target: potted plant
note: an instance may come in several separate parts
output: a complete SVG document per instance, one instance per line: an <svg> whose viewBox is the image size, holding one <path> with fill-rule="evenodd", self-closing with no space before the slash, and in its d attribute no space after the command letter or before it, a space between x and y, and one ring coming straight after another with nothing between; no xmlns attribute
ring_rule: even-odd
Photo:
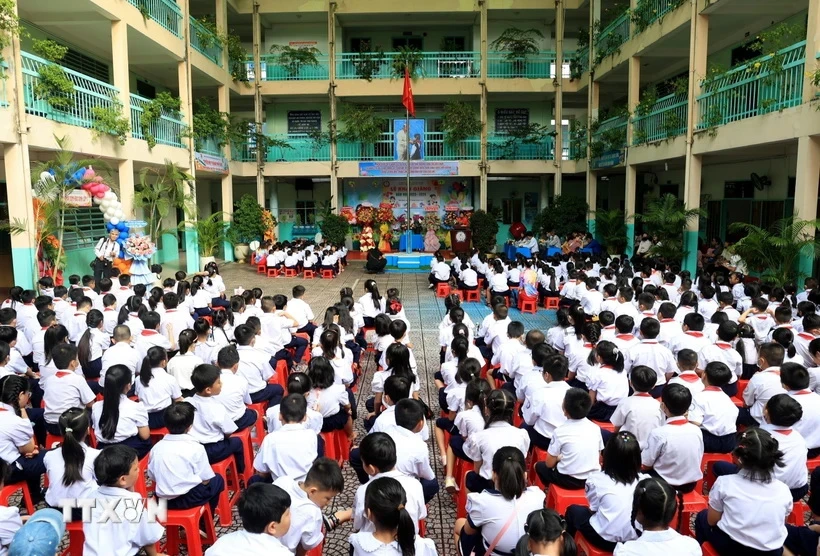
<svg viewBox="0 0 820 556"><path fill-rule="evenodd" d="M68 51L68 47L63 46L50 39L34 40L33 45L34 52L49 62L38 67L38 77L34 85L33 91L35 99L45 100L52 109L60 111L68 111L76 105L74 95L75 89L74 84L64 69L59 63L64 58Z"/></svg>
<svg viewBox="0 0 820 556"><path fill-rule="evenodd" d="M463 141L474 136L480 135L482 130L482 123L478 114L474 107L468 103L460 100L451 100L446 103L442 116L442 127L445 143L448 147L457 148L459 155L464 155L464 146Z"/></svg>
<svg viewBox="0 0 820 556"><path fill-rule="evenodd" d="M219 211L207 216L181 222L178 227L181 232L191 231L196 232L199 249L199 260L200 268L204 268L208 263L215 261L215 254L218 248L227 238L227 231L228 223L223 220L225 212Z"/></svg>
<svg viewBox="0 0 820 556"><path fill-rule="evenodd" d="M532 228L536 235L544 235L553 230L561 237L566 237L569 233L583 229L586 229L589 207L585 199L581 197L559 195L554 197L551 203L535 216L533 221Z"/></svg>
<svg viewBox="0 0 820 556"><path fill-rule="evenodd" d="M650 202L645 213L636 216L644 223L645 231L662 239L660 243L654 244L648 253L650 257L662 259L671 264L679 264L688 253L684 248L683 239L685 230L689 222L705 215L705 211L700 208L687 209L682 201L673 195L667 194L660 198Z"/></svg>
<svg viewBox="0 0 820 556"><path fill-rule="evenodd" d="M323 219L318 224L323 239L328 242L335 245L341 245L345 244L345 240L350 229L350 224L346 218L335 213L325 214Z"/></svg>
<svg viewBox="0 0 820 556"><path fill-rule="evenodd" d="M415 77L417 72L423 75L424 69L422 64L423 58L423 53L419 50L413 47L399 47L396 53L394 53L391 59L391 76L394 78L403 78L405 73L406 68L411 78Z"/></svg>
<svg viewBox="0 0 820 556"><path fill-rule="evenodd" d="M381 138L384 119L376 115L373 106L367 106L348 104L343 107L340 118L344 129L339 132L339 137L346 141L360 143L360 148L361 158L364 160L368 159L368 145L372 145Z"/></svg>
<svg viewBox="0 0 820 556"><path fill-rule="evenodd" d="M242 196L237 207L233 212L232 223L228 229L227 236L228 241L233 244L236 261L245 261L249 252L249 242L256 240L262 240L266 231L266 227L263 217L264 208L256 200L254 196L247 194Z"/></svg>
<svg viewBox="0 0 820 556"><path fill-rule="evenodd" d="M503 140L499 145L501 159L515 160L517 155L518 149L523 145L542 145L547 136L551 134L550 128L544 125L535 123L530 124L513 129L503 136ZM548 154L545 149L542 154L544 159L548 158Z"/></svg>
<svg viewBox="0 0 820 556"><path fill-rule="evenodd" d="M372 80L374 75L378 74L381 68L381 65L384 60L384 52L382 48L378 47L374 50L371 49L371 45L367 40L361 43L359 51L351 62L358 78L364 79L368 82Z"/></svg>
<svg viewBox="0 0 820 556"><path fill-rule="evenodd" d="M494 253L496 250L496 238L499 228L495 217L483 210L476 210L470 219L470 229L472 232L472 240L474 247L478 249L483 253Z"/></svg>
<svg viewBox="0 0 820 556"><path fill-rule="evenodd" d="M533 28L524 30L516 28L507 28L501 35L490 44L490 48L499 52L505 52L507 61L511 63L516 77L524 77L526 73L527 61L527 56L539 53L539 43L537 39L545 38L540 30Z"/></svg>
<svg viewBox="0 0 820 556"><path fill-rule="evenodd" d="M332 135L330 130L326 132L319 129L315 129L308 132L308 138L310 142L311 154L310 160L313 161L319 160L320 151L327 145L330 144Z"/></svg>
<svg viewBox="0 0 820 556"><path fill-rule="evenodd" d="M295 48L288 45L273 45L270 50L271 53L276 55L276 63L283 67L289 78L294 79L298 77L302 67L319 67L319 62L317 56L322 54L317 48L312 46Z"/></svg>
<svg viewBox="0 0 820 556"><path fill-rule="evenodd" d="M622 211L615 209L608 210L599 210L595 212L595 234L602 242L610 255L618 255L624 253L627 245L627 231L625 215Z"/></svg>

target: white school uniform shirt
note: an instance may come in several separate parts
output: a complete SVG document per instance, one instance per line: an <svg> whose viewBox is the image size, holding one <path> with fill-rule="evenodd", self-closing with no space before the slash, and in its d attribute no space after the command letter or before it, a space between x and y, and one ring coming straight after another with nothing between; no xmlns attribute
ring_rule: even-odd
<svg viewBox="0 0 820 556"><path fill-rule="evenodd" d="M353 513L353 531L371 532L375 531L375 527L365 514L365 492L369 483L379 478L388 477L396 479L404 489L406 497L405 508L411 517L418 535L418 522L427 517L427 512L421 483L416 479L394 469L371 476L369 482L358 487L354 496Z"/></svg>
<svg viewBox="0 0 820 556"><path fill-rule="evenodd" d="M506 275L502 273L500 274L494 274L490 277L489 282L490 290L493 292L502 293L508 291L509 287L507 283Z"/></svg>
<svg viewBox="0 0 820 556"><path fill-rule="evenodd" d="M587 379L586 383L590 391L596 391L596 401L612 407L615 407L628 397L629 393L629 383L625 371L618 372L608 365L594 366Z"/></svg>
<svg viewBox="0 0 820 556"><path fill-rule="evenodd" d="M38 366L42 366L46 364L46 356L44 348L44 336L49 327L38 327L33 336L31 342L32 354L33 360Z"/></svg>
<svg viewBox="0 0 820 556"><path fill-rule="evenodd" d="M376 307L371 294L368 292L359 298L358 302L362 309L362 313L363 317L375 318L380 313L384 313L386 309L386 299L383 295L378 302L378 307Z"/></svg>
<svg viewBox="0 0 820 556"><path fill-rule="evenodd" d="M478 280L476 271L469 267L461 272L461 280L465 286L470 287L478 287Z"/></svg>
<svg viewBox="0 0 820 556"><path fill-rule="evenodd" d="M801 419L792 427L803 436L806 443L807 449L814 449L820 447L820 397L810 390L790 391L787 393L801 405L803 412Z"/></svg>
<svg viewBox="0 0 820 556"><path fill-rule="evenodd" d="M111 346L111 338L100 329L94 328L87 328L90 332L90 350L89 361L94 361L101 358L106 350Z"/></svg>
<svg viewBox="0 0 820 556"><path fill-rule="evenodd" d="M167 434L151 449L147 471L148 475L155 483L157 497L173 499L186 494L204 481L212 479L215 475L210 465L204 446L188 434Z"/></svg>
<svg viewBox="0 0 820 556"><path fill-rule="evenodd" d="M204 364L203 360L192 351L187 353L177 353L168 361L166 369L167 373L175 379L181 389L190 390L194 389L191 378L194 368L199 365Z"/></svg>
<svg viewBox="0 0 820 556"><path fill-rule="evenodd" d="M698 427L688 422L686 417L680 416L666 419L666 424L653 430L650 434L642 450L642 464L653 469L672 486L679 486L695 482L703 478L701 463L704 451L702 433Z"/></svg>
<svg viewBox="0 0 820 556"><path fill-rule="evenodd" d="M763 411L767 402L775 395L785 392L781 384L779 367L769 367L754 374L748 384L742 395L745 405L750 407L750 413L761 425L764 424Z"/></svg>
<svg viewBox="0 0 820 556"><path fill-rule="evenodd" d="M205 289L201 288L193 295L191 303L195 310L198 309L203 309L207 307L212 303L213 297L210 292Z"/></svg>
<svg viewBox="0 0 820 556"><path fill-rule="evenodd" d="M549 383L545 383L545 387L535 391L531 397L525 398L522 408L522 414L525 422L534 428L538 433L547 438L552 438L556 428L564 424L567 420L562 408L564 398L570 387L566 381L554 381Z"/></svg>
<svg viewBox="0 0 820 556"><path fill-rule="evenodd" d="M735 383L742 374L743 370L743 359L739 352L728 342L718 341L711 345L703 347L698 354L698 368L705 369L707 364L714 361L724 362L733 373L731 378L729 384Z"/></svg>
<svg viewBox="0 0 820 556"><path fill-rule="evenodd" d="M793 498L786 484L775 478L769 483L752 480L747 471L741 470L736 474L718 477L709 494L709 507L723 513L716 526L734 540L753 549L760 551L768 551L780 549L786 539L787 531L784 524L793 507Z"/></svg>
<svg viewBox="0 0 820 556"><path fill-rule="evenodd" d="M610 542L624 542L639 538L631 522L632 502L636 484L645 477L641 475L631 483L627 484L616 481L608 475L602 471L595 471L587 477L585 485L585 492L590 508L594 513L590 519L590 524L601 537Z"/></svg>
<svg viewBox="0 0 820 556"><path fill-rule="evenodd" d="M582 295L580 301L585 314L594 315L598 315L601 309L601 305L603 301L603 296L598 290L586 290Z"/></svg>
<svg viewBox="0 0 820 556"><path fill-rule="evenodd" d="M138 318L137 313L128 313L128 317L124 323L124 325L128 327L131 333L131 344L135 346L138 335L144 330L144 326L141 320Z"/></svg>
<svg viewBox="0 0 820 556"><path fill-rule="evenodd" d="M431 270L433 275L436 279L445 281L450 279L450 268L448 264L442 261L438 262L438 261L433 263Z"/></svg>
<svg viewBox="0 0 820 556"><path fill-rule="evenodd" d="M194 321L187 309L175 308L177 309L169 309L164 312L161 319L160 330L166 331L169 324L171 327L171 335L176 341L178 338L180 333L184 330L193 328Z"/></svg>
<svg viewBox="0 0 820 556"><path fill-rule="evenodd" d="M515 511L515 516L504 533L499 539L493 554L501 553L510 554L514 551L518 541L524 533L524 528L528 516L532 512L543 508L546 495L544 491L534 486L527 487L520 497L514 500L506 500L495 488L476 493L468 493L467 498L466 509L468 521L473 528L480 528L483 548L477 546L477 553L484 554L490 543L498 537L509 520L511 514Z"/></svg>
<svg viewBox="0 0 820 556"><path fill-rule="evenodd" d="M98 489L94 474L94 462L101 451L88 446L84 443L79 443L85 455L81 471L81 480L76 481L67 487L62 483L65 472L65 462L60 448L49 450L44 457L44 463L49 483L45 496L46 503L52 507L60 507L60 500L71 499L89 498L92 493Z"/></svg>
<svg viewBox="0 0 820 556"><path fill-rule="evenodd" d="M52 302L57 319L60 324L64 324L64 321L73 314L74 309L71 305L66 299L55 297Z"/></svg>
<svg viewBox="0 0 820 556"><path fill-rule="evenodd" d="M514 370L517 366L517 358L524 355L527 349L519 339L515 338L502 342L498 351L494 353L491 362L494 365L499 365L501 372L514 379Z"/></svg>
<svg viewBox="0 0 820 556"><path fill-rule="evenodd" d="M103 318L103 331L106 335L110 337L113 333L114 329L118 323L118 319L119 311L112 307L108 307L102 310Z"/></svg>
<svg viewBox="0 0 820 556"><path fill-rule="evenodd" d="M463 448L466 455L475 462L481 460L482 464L479 473L483 479L492 479L492 459L496 452L501 448L509 446L516 447L524 454L529 453L530 439L528 434L525 430L516 428L504 421L496 421L483 430L469 436L464 444Z"/></svg>
<svg viewBox="0 0 820 556"><path fill-rule="evenodd" d="M698 353L705 347L713 344L709 339L702 331L687 331L670 339L667 346L675 357L683 349L690 349Z"/></svg>
<svg viewBox="0 0 820 556"><path fill-rule="evenodd" d="M395 405L391 405L385 407L375 420L370 432L385 432L391 427L396 426L395 409ZM414 434L424 442L428 441L430 433L428 424L425 419L424 425L420 431ZM484 425L483 416L481 422L481 429Z"/></svg>
<svg viewBox="0 0 820 556"><path fill-rule="evenodd" d="M658 339L662 344L668 347L670 343L674 338L683 334L682 325L673 318L668 319L664 318L659 320L660 328Z"/></svg>
<svg viewBox="0 0 820 556"><path fill-rule="evenodd" d="M208 444L222 441L226 435L234 433L238 428L228 415L223 405L213 397L204 397L197 394L185 400L193 405L196 409L193 427L189 433L194 439L203 444Z"/></svg>
<svg viewBox="0 0 820 556"><path fill-rule="evenodd" d="M307 429L303 423L284 424L279 430L270 432L266 435L253 462L254 469L263 473L269 473L274 480L280 477L289 477L296 481L304 481L313 462L318 456L318 438L314 431Z"/></svg>
<svg viewBox="0 0 820 556"><path fill-rule="evenodd" d="M286 268L293 268L297 266L299 261L298 257L294 255L286 255L286 256L283 262Z"/></svg>
<svg viewBox="0 0 820 556"><path fill-rule="evenodd" d="M626 302L622 303L618 302L614 310L616 318L622 315L627 315L632 317L636 323L643 318L642 316L636 307L630 302Z"/></svg>
<svg viewBox="0 0 820 556"><path fill-rule="evenodd" d="M309 407L322 414L323 418L331 417L341 411L340 406L344 406L349 405L350 401L345 387L340 384L334 384L325 389L319 389L315 388L310 391L306 397Z"/></svg>
<svg viewBox="0 0 820 556"><path fill-rule="evenodd" d="M708 386L701 392L693 396L693 403L689 413L689 421L701 423L700 427L716 436L723 436L736 433L736 422L739 410L730 397L723 392L720 387Z"/></svg>
<svg viewBox="0 0 820 556"><path fill-rule="evenodd" d="M143 329L136 337L134 344L139 356L140 360L144 359L148 351L152 347L157 346L162 347L167 350L171 350L171 344L168 338L163 334L155 330L149 330Z"/></svg>
<svg viewBox="0 0 820 556"><path fill-rule="evenodd" d="M371 389L373 393L383 393L385 381L394 374L392 369L387 369L383 371L375 371L371 384ZM419 391L419 380L417 376L415 382L411 382L410 388L411 396L414 393Z"/></svg>
<svg viewBox="0 0 820 556"><path fill-rule="evenodd" d="M247 405L251 405L252 401L250 397L249 388L247 381L243 376L228 369L222 369L220 377L222 385L221 393L214 397L218 402L222 404L226 411L229 419L236 421L244 416Z"/></svg>
<svg viewBox="0 0 820 556"><path fill-rule="evenodd" d="M421 479L430 480L435 479L435 474L430 465L430 453L427 444L413 432L397 425L387 428L384 432L390 436L396 444L397 462L395 468L402 473Z"/></svg>
<svg viewBox="0 0 820 556"><path fill-rule="evenodd" d="M13 408L9 405L0 402L0 459L11 465L23 455L17 449L29 443L34 436L31 422L16 415Z"/></svg>
<svg viewBox="0 0 820 556"><path fill-rule="evenodd" d="M292 556L293 552L283 545L278 538L264 533L256 534L241 530L219 537L215 544L205 551L205 556L256 556L260 555L271 556Z"/></svg>
<svg viewBox="0 0 820 556"><path fill-rule="evenodd" d="M293 316L297 324L297 328L301 328L316 318L309 304L299 298L294 298L287 302L287 310L289 314Z"/></svg>
<svg viewBox="0 0 820 556"><path fill-rule="evenodd" d="M780 451L784 453L783 461L784 467L775 466L772 474L774 478L782 482L791 489L796 489L804 486L808 483L807 460L807 451L805 439L795 428L780 427L769 423L761 424L761 429L769 431L778 442Z"/></svg>
<svg viewBox="0 0 820 556"><path fill-rule="evenodd" d="M701 379L695 371L683 371L677 376L669 380L669 384L679 384L685 387L689 390L693 397L697 394L703 391L705 387Z"/></svg>
<svg viewBox="0 0 820 556"><path fill-rule="evenodd" d="M165 369L158 367L152 368L152 377L147 386L138 378L135 382L135 390L136 394L149 413L161 411L170 406L174 400L182 397L181 390L178 383L175 378L167 373Z"/></svg>
<svg viewBox="0 0 820 556"><path fill-rule="evenodd" d="M618 543L612 556L655 556L659 554L666 554L678 556L702 556L702 550L700 545L695 539L688 536L682 535L670 527L663 531L645 531L638 539L622 543Z"/></svg>
<svg viewBox="0 0 820 556"><path fill-rule="evenodd" d="M458 413L454 421L454 425L458 429L461 436L466 439L484 429L485 425L484 417L478 406L474 406L470 409L466 409Z"/></svg>
<svg viewBox="0 0 820 556"><path fill-rule="evenodd" d="M248 383L249 389L252 394L262 390L266 387L268 379L276 375L270 364L270 355L252 346L237 346L237 351L239 355L239 361L238 372Z"/></svg>
<svg viewBox="0 0 820 556"><path fill-rule="evenodd" d="M349 541L352 551L352 556L402 556L402 552L396 540L386 545L376 538L372 532L359 532L353 534L349 537ZM415 556L439 556L435 543L432 539L427 539L416 535L414 542L414 552Z"/></svg>
<svg viewBox="0 0 820 556"><path fill-rule="evenodd" d="M102 486L91 495L98 500L92 511L92 521L83 524L84 541L83 554L89 556L133 556L144 546L153 545L163 536L165 529L159 522L150 522L144 508L142 497L139 493L115 487ZM101 519L105 511L114 511L119 519ZM137 522L132 514L136 506L140 511L140 518ZM108 510L115 500L127 501L128 504L121 502L115 505L113 510Z"/></svg>
<svg viewBox="0 0 820 556"><path fill-rule="evenodd" d="M126 342L119 342L114 344L103 354L102 361L102 368L99 382L102 387L104 384L104 377L106 373L111 366L121 364L126 366L132 372L132 381L134 380L142 362L136 349Z"/></svg>
<svg viewBox="0 0 820 556"><path fill-rule="evenodd" d="M307 407L306 414L305 428L311 430L317 434L320 434L324 423L324 419L321 413L318 412L310 407ZM269 407L266 411L265 416L267 423L267 430L270 432L280 430L283 426L280 420L280 404ZM374 432L372 428L370 432Z"/></svg>
<svg viewBox="0 0 820 556"><path fill-rule="evenodd" d="M768 335L770 330L775 326L775 322L771 315L767 313L760 313L748 315L746 322L751 326L754 331L757 343L763 343Z"/></svg>
<svg viewBox="0 0 820 556"><path fill-rule="evenodd" d="M625 354L631 349L641 343L641 340L631 333L621 334L623 333L617 333L610 338L609 341L613 342L620 351Z"/></svg>
<svg viewBox="0 0 820 556"><path fill-rule="evenodd" d="M79 311L73 313L65 324L68 332L70 341L75 344L79 343L81 337L87 328L86 321L87 313ZM18 323L18 345L20 342L20 337L25 336ZM30 349L30 342L26 336L26 341Z"/></svg>
<svg viewBox="0 0 820 556"><path fill-rule="evenodd" d="M94 403L92 407L91 418L92 426L99 442L104 444L111 443L119 443L138 434L138 428L144 427L148 427L148 413L144 405L140 402L135 402L123 394L120 396L119 411L119 416L116 429L112 439L108 439L103 437L100 425L100 419L102 414L103 400Z"/></svg>
<svg viewBox="0 0 820 556"><path fill-rule="evenodd" d="M76 407L82 408L95 400L96 396L83 376L71 371L59 370L40 383L43 390L44 416L45 421L50 424L57 424L62 413L69 409Z"/></svg>
<svg viewBox="0 0 820 556"><path fill-rule="evenodd" d="M704 318L708 322L719 308L718 303L713 299L709 299L707 300L701 300L698 304L698 311Z"/></svg>
<svg viewBox="0 0 820 556"><path fill-rule="evenodd" d="M604 448L599 427L587 419L569 419L563 424L555 429L548 451L549 455L562 457L557 465L557 471L565 475L569 475L578 479L585 479L592 473L601 469L599 460L601 452Z"/></svg>
<svg viewBox="0 0 820 556"><path fill-rule="evenodd" d="M114 295L117 301L117 306L121 307L125 305L130 297L134 295L132 287L116 285L118 286L113 287L110 293Z"/></svg>
<svg viewBox="0 0 820 556"><path fill-rule="evenodd" d="M810 342L816 338L815 336L807 332L800 332L794 336L794 346L797 354L803 358L803 365L807 367L814 367L816 364L808 348Z"/></svg>
<svg viewBox="0 0 820 556"><path fill-rule="evenodd" d="M273 484L283 489L291 498L290 512L291 516L291 524L289 530L281 539L282 543L295 554L300 545L307 551L319 546L324 540L322 511L314 502L309 499L307 494L300 486L297 481L290 477L283 476L274 480Z"/></svg>
<svg viewBox="0 0 820 556"><path fill-rule="evenodd" d="M640 344L633 347L625 353L625 370L630 372L635 366L642 365L648 366L656 371L657 375L656 386L666 384L665 373L675 373L677 370L677 365L674 357L669 349L661 344L656 340L643 339Z"/></svg>

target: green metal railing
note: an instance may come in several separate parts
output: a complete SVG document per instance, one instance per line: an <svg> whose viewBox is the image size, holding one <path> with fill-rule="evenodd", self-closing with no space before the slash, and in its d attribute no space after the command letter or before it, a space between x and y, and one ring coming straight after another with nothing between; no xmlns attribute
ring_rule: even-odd
<svg viewBox="0 0 820 556"><path fill-rule="evenodd" d="M301 64L285 65L281 64L279 55L275 54L267 54L261 56L260 60L262 69L260 77L261 81L308 80L325 80L329 79L329 57L326 55L317 55L317 65L309 65ZM249 57L249 62L252 68L253 58Z"/></svg>
<svg viewBox="0 0 820 556"><path fill-rule="evenodd" d="M687 96L673 94L658 99L649 113L644 116L635 116L633 123L633 145L644 143L667 139L686 133L687 117Z"/></svg>
<svg viewBox="0 0 820 556"><path fill-rule="evenodd" d="M802 101L802 95L806 42L802 41L763 58L751 61L735 68L713 80L707 80L702 85L704 92L697 99L700 117L698 129L711 128L731 122L799 105Z"/></svg>
<svg viewBox="0 0 820 556"><path fill-rule="evenodd" d="M232 160L240 162L256 162L256 149L255 145L248 142L243 143L235 143L231 145L231 156Z"/></svg>
<svg viewBox="0 0 820 556"><path fill-rule="evenodd" d="M626 146L626 129L628 122L628 116L618 116L602 121L597 129L592 135L594 143L604 143L607 148L606 150L619 149ZM623 139L616 142L612 140L615 136Z"/></svg>
<svg viewBox="0 0 820 556"><path fill-rule="evenodd" d="M151 125L150 130L158 144L180 147L184 146L181 139L185 126L182 120L182 116L178 113L163 111L159 119ZM145 139L142 129L141 120L144 106L148 104L150 100L135 94L130 94L131 103L131 136L137 139Z"/></svg>
<svg viewBox="0 0 820 556"><path fill-rule="evenodd" d="M182 12L179 6L172 0L128 0L130 4L136 7L143 15L146 19L150 19L156 21L161 26L173 34L178 37L182 37Z"/></svg>
<svg viewBox="0 0 820 556"><path fill-rule="evenodd" d="M422 144L422 151L424 160L480 160L481 145L478 137L469 138L456 145L446 143L443 132L426 132L423 137ZM391 161L396 159L395 154L394 137L392 133L383 133L381 138L373 144L363 144L359 142L339 141L337 145L337 159L341 161L357 161L365 159L379 161Z"/></svg>
<svg viewBox="0 0 820 556"><path fill-rule="evenodd" d="M554 68L556 53L551 51L544 51L522 58L509 58L507 52L499 51L492 51L487 54L488 78L551 78Z"/></svg>
<svg viewBox="0 0 820 556"><path fill-rule="evenodd" d="M600 32L596 38L595 43L597 50L613 48L617 47L625 43L630 38L630 17L628 9L603 29Z"/></svg>
<svg viewBox="0 0 820 556"><path fill-rule="evenodd" d="M564 59L570 63L570 76L578 77L589 69L589 47L585 47L576 51L569 51L564 54Z"/></svg>
<svg viewBox="0 0 820 556"><path fill-rule="evenodd" d="M198 140L195 149L198 152L214 156L223 156L222 148L217 144L216 140L212 138L207 139L199 141Z"/></svg>
<svg viewBox="0 0 820 556"><path fill-rule="evenodd" d="M421 66L417 76L428 78L443 78L478 77L480 70L480 52L422 52ZM336 75L337 79L356 79L363 78L363 74L367 69L373 79L388 79L394 76L392 70L392 63L395 57L402 54L389 52L382 55L353 53L342 53L337 56L337 62Z"/></svg>
<svg viewBox="0 0 820 556"><path fill-rule="evenodd" d="M219 37L190 15L189 28L190 36L191 46L210 60L221 67L222 64L223 51Z"/></svg>
<svg viewBox="0 0 820 556"><path fill-rule="evenodd" d="M111 85L64 67L64 72L75 88L68 98L69 106L64 109L53 108L45 99L36 98L35 90L40 80L39 69L52 63L23 51L21 55L25 107L28 113L63 123L91 129L93 123L92 108L97 107L105 108L113 106L113 100L119 93L118 89Z"/></svg>
<svg viewBox="0 0 820 556"><path fill-rule="evenodd" d="M672 11L684 3L680 0L639 0L635 11L643 16L643 23L646 27L659 20Z"/></svg>
<svg viewBox="0 0 820 556"><path fill-rule="evenodd" d="M315 142L306 134L273 134L269 135L274 139L288 144L290 148L275 146L270 147L267 152L266 161L271 162L291 162L314 161L330 161L330 148L329 144L319 144Z"/></svg>
<svg viewBox="0 0 820 556"><path fill-rule="evenodd" d="M496 133L492 132L488 134L487 145L487 156L489 160L552 160L554 155L554 141L552 137L546 137L538 143L526 143L520 140L516 140L503 133Z"/></svg>

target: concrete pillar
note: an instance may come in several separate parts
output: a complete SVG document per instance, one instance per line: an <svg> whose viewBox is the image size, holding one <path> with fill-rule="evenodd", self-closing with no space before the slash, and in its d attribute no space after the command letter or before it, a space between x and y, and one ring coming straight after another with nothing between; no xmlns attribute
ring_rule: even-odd
<svg viewBox="0 0 820 556"><path fill-rule="evenodd" d="M700 206L700 197L703 161L701 156L693 155L687 159L684 193L684 200L686 208L696 208ZM687 224L687 227L684 233L684 242L683 246L686 253L683 268L690 271L694 277L697 267L697 253L699 222L700 218L695 218Z"/></svg>
<svg viewBox="0 0 820 556"><path fill-rule="evenodd" d="M480 145L480 160L479 209L487 211L488 184L488 166L487 149L488 127L488 117L487 88L486 84L488 68L487 56L488 50L488 41L487 37L488 29L488 23L487 2L480 2L480 45L481 67L480 84L481 88L480 107L480 116L482 127Z"/></svg>
<svg viewBox="0 0 820 556"><path fill-rule="evenodd" d="M228 31L228 4L227 0L215 0L215 21L217 30L223 35L227 35ZM230 74L229 60L227 54L227 48L222 48L222 66Z"/></svg>
<svg viewBox="0 0 820 556"><path fill-rule="evenodd" d="M813 220L817 218L818 182L820 175L820 139L816 137L799 137L798 142L798 148L795 195L794 200L794 215L803 220ZM800 273L806 276L811 276L813 267L814 259L813 253L807 252L801 255L799 266Z"/></svg>
<svg viewBox="0 0 820 556"><path fill-rule="evenodd" d="M33 209L33 198L31 186L31 177L28 147L17 143L3 145L5 175L7 191L9 218L12 223L18 222L24 225L24 229L21 233L11 234L12 260L14 284L27 289L33 289L36 281L39 277L37 262L37 250Z"/></svg>
<svg viewBox="0 0 820 556"><path fill-rule="evenodd" d="M229 172L221 177L221 204L223 213L223 220L226 222L231 222L234 202L233 193L233 182L231 173ZM218 103L218 111L226 113L230 113L230 88L226 85L222 85L218 87L217 95ZM223 242L224 257L225 261L229 262L234 260L232 245L227 241ZM230 150L230 144L227 144L222 147L222 156L229 160L231 155Z"/></svg>
<svg viewBox="0 0 820 556"><path fill-rule="evenodd" d="M634 114L637 106L640 100L640 85L641 71L640 67L641 61L640 57L634 56L629 59L628 72L628 103L627 108L630 114ZM633 119L629 117L627 127L627 146L631 146L633 138Z"/></svg>
<svg viewBox="0 0 820 556"><path fill-rule="evenodd" d="M560 193L562 182L563 150L563 129L562 125L563 117L563 90L562 86L563 80L562 74L564 37L565 27L565 12L562 0L556 0L555 3L556 14L555 18L556 40L556 76L553 81L555 88L554 118L556 123L555 128L556 133L554 141L554 159L553 163L556 169L555 183L557 192Z"/></svg>
<svg viewBox="0 0 820 556"><path fill-rule="evenodd" d="M539 211L546 207L550 204L549 199L549 177L546 175L540 175L540 190L539 207Z"/></svg>
<svg viewBox="0 0 820 556"><path fill-rule="evenodd" d="M820 2L812 1L809 4L807 20L807 27L805 67L804 75L813 74L817 67L817 62L814 53L820 49ZM809 102L815 99L816 89L809 78L803 78L803 102Z"/></svg>
<svg viewBox="0 0 820 556"><path fill-rule="evenodd" d="M335 90L336 84L336 74L335 70L336 60L335 46L336 40L336 2L330 2L328 13L328 39L329 71L330 83L328 95L329 96L331 133L330 152L331 161L330 168L330 195L337 214L344 204L337 174L338 167L337 158L337 145L335 140L337 111Z"/></svg>
<svg viewBox="0 0 820 556"><path fill-rule="evenodd" d="M261 59L262 35L261 22L258 3L254 3L253 7L252 22L254 66L254 80L255 100L254 104L255 114L255 129L258 134L263 133L262 123L263 119L263 107L261 93ZM263 149L257 148L257 185L256 190L257 196L257 200L260 204L264 203L265 188L263 172L267 154Z"/></svg>
<svg viewBox="0 0 820 556"><path fill-rule="evenodd" d="M627 236L627 247L626 249L627 255L631 257L634 253L634 240L635 232L634 217L636 210L636 199L637 165L627 164L626 167L625 184L625 208L624 212L626 220Z"/></svg>
<svg viewBox="0 0 820 556"><path fill-rule="evenodd" d="M188 61L190 57L186 55L186 60L178 62L179 94L183 120L187 126L192 127L193 123L192 114L191 73ZM201 270L199 263L199 248L196 230L188 227L184 232L184 240L186 256L186 272L191 273ZM187 220L193 221L197 218L196 201L196 188L195 179L189 185L189 194L194 200L187 205L184 211ZM194 143L193 138L188 138L189 160L189 174L196 179L196 171L194 163ZM190 54L190 37L188 33L189 26L185 24L186 53ZM184 21L188 20L187 2L184 2Z"/></svg>
<svg viewBox="0 0 820 556"><path fill-rule="evenodd" d="M597 209L597 174L593 172L588 172L587 175L586 199L589 209L587 220L588 231L594 235L596 230L595 223L595 212Z"/></svg>

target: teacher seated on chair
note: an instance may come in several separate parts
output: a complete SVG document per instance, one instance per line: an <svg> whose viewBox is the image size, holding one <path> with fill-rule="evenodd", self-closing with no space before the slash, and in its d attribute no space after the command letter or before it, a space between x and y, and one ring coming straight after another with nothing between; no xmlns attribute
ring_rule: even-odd
<svg viewBox="0 0 820 556"><path fill-rule="evenodd" d="M365 266L365 271L369 273L383 273L387 264L387 261L382 253L379 249L375 248L367 251L367 260Z"/></svg>
<svg viewBox="0 0 820 556"><path fill-rule="evenodd" d="M102 278L109 278L111 274L111 270L114 259L118 257L120 253L120 247L117 242L120 232L116 229L112 229L109 233L107 237L100 238L95 247L95 259L93 264L95 284L98 284Z"/></svg>

